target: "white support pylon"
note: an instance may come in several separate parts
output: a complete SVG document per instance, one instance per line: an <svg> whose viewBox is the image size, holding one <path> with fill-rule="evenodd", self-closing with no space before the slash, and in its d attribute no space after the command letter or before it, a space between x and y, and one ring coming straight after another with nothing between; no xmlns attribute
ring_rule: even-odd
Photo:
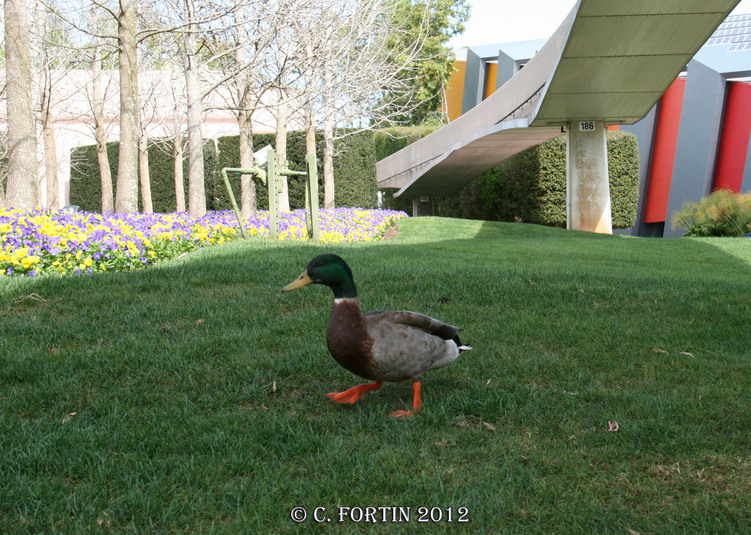
<svg viewBox="0 0 751 535"><path fill-rule="evenodd" d="M602 121L582 121L568 124L567 133L567 229L612 234L611 204L609 189L609 178L607 158L606 127Z"/></svg>

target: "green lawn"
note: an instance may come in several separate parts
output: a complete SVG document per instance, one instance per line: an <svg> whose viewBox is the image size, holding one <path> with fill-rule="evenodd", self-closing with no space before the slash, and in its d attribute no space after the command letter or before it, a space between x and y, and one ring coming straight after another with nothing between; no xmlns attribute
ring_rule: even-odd
<svg viewBox="0 0 751 535"><path fill-rule="evenodd" d="M389 530L380 520L403 520L401 532L502 533L743 533L751 524L751 239L655 240L585 234L530 225L421 218L402 221L396 240L317 248L303 243L252 241L204 249L144 271L61 278L0 278L0 533L357 533ZM475 348L449 367L425 374L422 412L404 422L387 417L390 411L411 406L410 384L389 384L353 406L332 403L324 394L352 387L359 382L329 357L323 337L333 295L322 285L283 295L279 289L298 275L312 256L326 250L342 255L352 267L365 309L412 309L463 326L462 340ZM309 519L298 525L289 518L296 506L306 507Z"/></svg>

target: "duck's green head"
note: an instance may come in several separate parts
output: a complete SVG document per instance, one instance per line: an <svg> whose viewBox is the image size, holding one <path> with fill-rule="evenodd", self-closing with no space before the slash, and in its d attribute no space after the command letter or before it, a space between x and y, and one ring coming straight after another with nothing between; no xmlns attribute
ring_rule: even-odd
<svg viewBox="0 0 751 535"><path fill-rule="evenodd" d="M333 290L335 298L352 298L357 297L357 291L350 268L342 258L333 254L323 254L313 258L299 277L282 289L283 292L293 291L309 284L322 284L328 286Z"/></svg>

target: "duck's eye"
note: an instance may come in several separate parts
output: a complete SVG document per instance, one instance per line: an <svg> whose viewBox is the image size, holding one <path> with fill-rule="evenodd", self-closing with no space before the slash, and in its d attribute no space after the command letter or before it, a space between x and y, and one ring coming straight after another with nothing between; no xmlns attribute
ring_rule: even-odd
<svg viewBox="0 0 751 535"><path fill-rule="evenodd" d="M321 261L316 262L316 267L322 267L326 265L327 264L326 261L321 260Z"/></svg>

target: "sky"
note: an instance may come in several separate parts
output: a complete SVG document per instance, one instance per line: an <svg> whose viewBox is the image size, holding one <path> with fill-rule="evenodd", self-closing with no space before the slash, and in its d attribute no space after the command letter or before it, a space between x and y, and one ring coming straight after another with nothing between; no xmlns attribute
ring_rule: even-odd
<svg viewBox="0 0 751 535"><path fill-rule="evenodd" d="M483 0L469 0L472 10L463 35L453 38L448 45L452 48L458 48L466 46L476 46L550 37L558 27L575 4L577 0ZM741 0L732 14L751 13L751 0Z"/></svg>

